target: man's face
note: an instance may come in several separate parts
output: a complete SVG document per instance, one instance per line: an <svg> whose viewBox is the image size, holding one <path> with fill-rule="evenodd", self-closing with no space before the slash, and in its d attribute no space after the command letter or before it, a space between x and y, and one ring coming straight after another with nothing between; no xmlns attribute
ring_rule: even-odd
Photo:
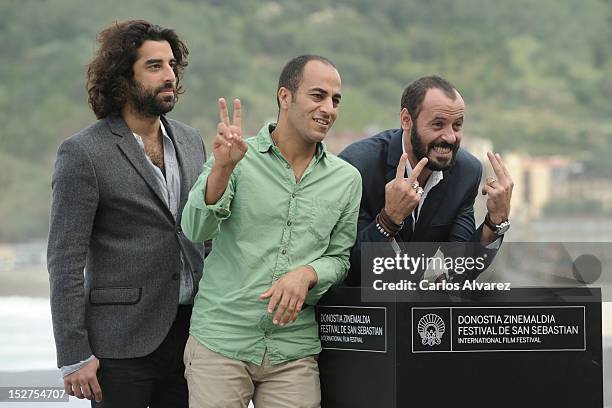
<svg viewBox="0 0 612 408"><path fill-rule="evenodd" d="M449 169L455 163L455 157L461 141L465 107L462 97L457 93L454 101L439 89L433 88L428 90L422 103L421 108L416 120L412 124L410 131L410 144L406 151L411 151L417 163L424 157L428 158L427 168L433 171L439 170L443 171Z"/></svg>
<svg viewBox="0 0 612 408"><path fill-rule="evenodd" d="M172 110L176 101L176 76L174 70L176 63L170 46L167 41L156 41L146 40L138 50L138 57L133 66L133 79L128 102L136 112L144 116L159 116Z"/></svg>
<svg viewBox="0 0 612 408"><path fill-rule="evenodd" d="M287 92L287 100L280 103L286 103L288 125L307 143L316 143L322 141L334 123L338 114L338 109L341 97L341 80L338 71L333 67L323 62L316 60L311 60L304 67L300 84L295 92Z"/></svg>

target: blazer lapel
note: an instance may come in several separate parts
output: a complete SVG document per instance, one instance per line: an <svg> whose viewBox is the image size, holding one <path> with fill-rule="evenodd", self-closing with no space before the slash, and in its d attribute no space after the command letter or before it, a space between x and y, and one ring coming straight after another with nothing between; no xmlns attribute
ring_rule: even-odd
<svg viewBox="0 0 612 408"><path fill-rule="evenodd" d="M425 201L422 206L415 228L414 234L413 235L415 238L420 237L424 234L426 228L430 226L433 218L441 204L445 196L449 184L448 180L450 176L446 173L443 178L428 194Z"/></svg>
<svg viewBox="0 0 612 408"><path fill-rule="evenodd" d="M157 181L153 170L147 160L143 151L130 130L120 116L115 115L106 119L112 133L119 137L117 144L119 148L130 162L135 169L157 196L168 214L173 217L165 201L160 187Z"/></svg>
<svg viewBox="0 0 612 408"><path fill-rule="evenodd" d="M163 115L161 119L168 134L174 145L178 161L181 178L179 212L179 216L182 212L183 206L187 199L191 186L191 180L194 180L194 172L198 171L198 164L192 162L191 157L188 153L189 146L187 146L187 142L183 136L176 130Z"/></svg>
<svg viewBox="0 0 612 408"><path fill-rule="evenodd" d="M403 152L402 141L402 129L400 128L395 131L391 136L389 140L388 146L387 159L387 172L385 176L385 182L389 182L396 177L398 163Z"/></svg>
<svg viewBox="0 0 612 408"><path fill-rule="evenodd" d="M446 172L444 177L437 186L430 191L420 211L419 217L413 231L413 220L412 216L408 216L404 221L405 225L398 235L399 241L407 242L416 241L421 237L430 224L433 217L437 211L446 193L449 176ZM402 129L398 129L389 139L387 159L387 170L385 182L389 182L396 177L397 168L401 156L403 152L402 141Z"/></svg>

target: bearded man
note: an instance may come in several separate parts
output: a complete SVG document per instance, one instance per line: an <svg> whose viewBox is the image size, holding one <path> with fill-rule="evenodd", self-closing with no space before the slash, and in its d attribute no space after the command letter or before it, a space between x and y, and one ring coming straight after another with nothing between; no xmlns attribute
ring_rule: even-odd
<svg viewBox="0 0 612 408"><path fill-rule="evenodd" d="M89 103L98 121L64 141L59 148L52 181L53 194L47 255L53 323L58 365L61 369L68 395L92 400L92 406L117 407L188 407L188 395L182 359L196 286L202 276L203 246L185 239L180 227L182 208L205 160L205 153L201 137L195 129L163 116L172 110L182 89L180 82L189 51L174 30L138 20L115 23L98 34L99 48L86 72Z"/></svg>
<svg viewBox="0 0 612 408"><path fill-rule="evenodd" d="M348 146L339 156L356 167L361 174L363 186L358 225L358 237L351 256L351 268L346 281L348 285L360 285L361 245L366 242L391 242L399 251L399 242L468 242L481 243L484 251L498 248L502 237L509 227L510 202L513 182L501 156L492 152L487 153L496 177L488 177L482 191L487 195L487 214L483 223L476 229L473 208L482 175L482 165L474 156L460 148L463 132L465 106L462 96L452 84L439 76L426 76L413 81L402 93L400 117L401 129L388 130ZM472 275L461 278L476 278Z"/></svg>

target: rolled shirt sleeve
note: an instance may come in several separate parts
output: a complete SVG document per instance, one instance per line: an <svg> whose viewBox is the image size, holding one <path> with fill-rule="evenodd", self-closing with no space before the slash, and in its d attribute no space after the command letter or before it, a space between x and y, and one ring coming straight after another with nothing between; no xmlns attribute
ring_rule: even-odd
<svg viewBox="0 0 612 408"><path fill-rule="evenodd" d="M356 172L350 191L350 196L340 218L332 230L329 245L325 253L319 258L308 264L316 271L318 277L318 281L309 291L305 301L306 304L314 305L329 289L333 285L342 281L345 277L350 265L349 262L350 251L356 241L357 225L362 189L361 176Z"/></svg>
<svg viewBox="0 0 612 408"><path fill-rule="evenodd" d="M231 213L230 207L234 194L236 174L237 168L231 175L226 188L221 198L214 204L207 205L204 200L207 181L214 162L214 156L210 156L212 157L204 164L202 173L192 188L182 214L181 227L185 235L193 242L202 242L214 238L218 232L220 223L224 220L230 217Z"/></svg>

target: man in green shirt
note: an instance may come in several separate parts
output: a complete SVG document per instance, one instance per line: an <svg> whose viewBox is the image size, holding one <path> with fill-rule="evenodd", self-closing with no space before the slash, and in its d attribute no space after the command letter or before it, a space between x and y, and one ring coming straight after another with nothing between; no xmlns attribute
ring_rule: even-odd
<svg viewBox="0 0 612 408"><path fill-rule="evenodd" d="M349 252L354 242L361 192L361 179L356 169L327 151L322 141L336 119L341 96L341 78L331 61L319 56L305 55L290 60L281 73L277 94L279 108L278 123L264 126L256 137L243 140L241 132L241 108L239 100L235 100L233 118L230 123L226 102L219 99L220 118L211 157L191 192L183 213L182 228L187 237L196 242L213 238L213 249L206 261L205 272L195 301L189 339L185 352L186 375L190 392L190 407L245 406L252 399L257 407L320 407L320 393L318 368L315 356L321 351L313 305L334 284L342 281L349 266Z"/></svg>

